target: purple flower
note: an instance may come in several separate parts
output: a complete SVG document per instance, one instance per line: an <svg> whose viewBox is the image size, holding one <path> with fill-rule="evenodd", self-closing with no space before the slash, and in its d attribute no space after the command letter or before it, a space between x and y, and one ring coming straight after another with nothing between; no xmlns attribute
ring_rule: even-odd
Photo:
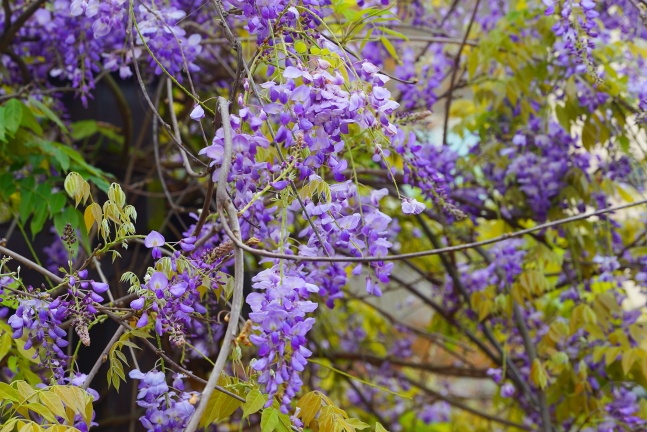
<svg viewBox="0 0 647 432"><path fill-rule="evenodd" d="M404 198L402 202L401 206L403 213L408 214L420 214L425 210L426 206L422 203L421 203L414 199L408 198Z"/></svg>
<svg viewBox="0 0 647 432"><path fill-rule="evenodd" d="M160 247L162 247L165 243L165 239L161 234L156 231L151 231L146 237L144 243L147 248L153 248L152 255L154 259L158 259L162 256Z"/></svg>
<svg viewBox="0 0 647 432"><path fill-rule="evenodd" d="M287 412L287 406L300 389L302 383L298 375L304 368L311 353L305 346L307 341L305 337L314 324L314 319L305 315L317 309L317 304L304 299L317 288L305 280L303 273L291 268L280 270L278 265L259 273L253 280L255 289L264 291L251 293L246 301L251 307L250 319L255 323L255 329L260 333L250 336L250 340L259 347L260 358L252 365L253 369L261 373L259 383L263 384L267 393L271 396L277 393L284 386L281 408L283 412ZM286 360L282 354L289 345L292 353L290 362ZM268 401L268 407L272 403L272 396Z"/></svg>
<svg viewBox="0 0 647 432"><path fill-rule="evenodd" d="M516 391L515 387L510 383L507 382L502 385L501 390L501 396L505 398L508 398L513 397Z"/></svg>
<svg viewBox="0 0 647 432"><path fill-rule="evenodd" d="M420 414L420 419L426 424L439 423L443 423L449 421L451 409L448 403L443 401L441 401L433 404L424 406Z"/></svg>
<svg viewBox="0 0 647 432"><path fill-rule="evenodd" d="M68 346L66 331L61 328L62 323L68 318L69 310L69 303L57 298L50 303L36 298L27 297L18 301L18 307L14 315L10 316L7 322L14 331L13 338L18 339L26 336L25 349L29 349L33 346L37 347L36 355L40 360L40 365L49 368L54 372L54 378L58 380L64 378L67 355L62 349Z"/></svg>
<svg viewBox="0 0 647 432"><path fill-rule="evenodd" d="M141 328L146 327L144 326L148 325L148 315L147 313L143 313L141 317L139 319L136 324L136 327Z"/></svg>
<svg viewBox="0 0 647 432"><path fill-rule="evenodd" d="M194 236L189 236L191 237L183 238L180 242L180 246L183 251L191 251L195 248L194 244L196 241L198 239Z"/></svg>
<svg viewBox="0 0 647 432"><path fill-rule="evenodd" d="M487 375L491 377L494 381L494 382L498 384L501 382L502 378L502 370L500 369L489 368L486 372Z"/></svg>
<svg viewBox="0 0 647 432"><path fill-rule="evenodd" d="M92 288L95 292L100 294L105 292L109 289L109 285L106 283L100 282L90 281L90 284Z"/></svg>
<svg viewBox="0 0 647 432"><path fill-rule="evenodd" d="M181 376L176 375L172 384L180 393L171 390L166 382L165 373L154 370L144 373L136 369L128 373L131 378L140 380L138 388L137 402L139 406L146 408L145 414L139 419L146 430L157 432L165 431L170 432L179 432L185 429L187 422L195 408L189 401L197 395L193 392L185 392L181 391L184 387Z"/></svg>
<svg viewBox="0 0 647 432"><path fill-rule="evenodd" d="M143 298L139 298L134 300L130 303L131 308L132 308L135 310L140 310L144 307L145 303L145 299Z"/></svg>
<svg viewBox="0 0 647 432"><path fill-rule="evenodd" d="M197 121L198 121L206 116L204 110L201 105L197 104L193 109L190 114L190 118Z"/></svg>
<svg viewBox="0 0 647 432"><path fill-rule="evenodd" d="M155 292L158 298L163 298L164 294L164 290L168 285L168 279L164 273L157 271L151 275L150 281L149 279L148 284L151 290Z"/></svg>

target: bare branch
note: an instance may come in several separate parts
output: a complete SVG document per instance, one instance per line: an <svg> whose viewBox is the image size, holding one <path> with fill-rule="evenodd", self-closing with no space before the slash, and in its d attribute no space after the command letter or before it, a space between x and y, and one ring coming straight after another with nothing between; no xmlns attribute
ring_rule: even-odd
<svg viewBox="0 0 647 432"><path fill-rule="evenodd" d="M442 400L455 407L462 410L483 418L497 423L523 430L531 430L530 427L501 418L474 408L450 396L446 396L423 385L422 384L407 377L402 377L412 385L420 390L427 395L439 400Z"/></svg>
<svg viewBox="0 0 647 432"><path fill-rule="evenodd" d="M115 333L104 349L91 370L88 374L82 386L83 390L87 390L92 381L98 372L101 366L107 359L108 354L113 345L116 343L119 338L125 331L125 327L120 325Z"/></svg>

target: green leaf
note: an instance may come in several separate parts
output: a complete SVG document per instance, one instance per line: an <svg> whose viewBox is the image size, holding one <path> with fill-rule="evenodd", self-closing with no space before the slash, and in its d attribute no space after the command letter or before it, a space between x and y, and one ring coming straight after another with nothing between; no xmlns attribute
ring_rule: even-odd
<svg viewBox="0 0 647 432"><path fill-rule="evenodd" d="M33 211L33 203L35 199L35 194L30 190L22 190L21 193L19 209L19 215L20 221L24 224L27 220Z"/></svg>
<svg viewBox="0 0 647 432"><path fill-rule="evenodd" d="M63 208L67 200L66 196L62 193L57 193L49 196L49 208L50 214L54 215L55 214L60 212Z"/></svg>
<svg viewBox="0 0 647 432"><path fill-rule="evenodd" d="M13 136L20 126L22 120L23 112L23 104L16 99L11 99L5 104L4 109L4 126L7 131Z"/></svg>
<svg viewBox="0 0 647 432"><path fill-rule="evenodd" d="M381 41L384 47L391 57L397 61L399 64L399 57L395 48L392 44L388 39L384 37L380 37L380 41Z"/></svg>
<svg viewBox="0 0 647 432"><path fill-rule="evenodd" d="M6 142L6 130L4 116L5 118L5 111L4 106L0 106L0 142Z"/></svg>
<svg viewBox="0 0 647 432"><path fill-rule="evenodd" d="M375 428L375 432L388 432L381 423L377 422Z"/></svg>
<svg viewBox="0 0 647 432"><path fill-rule="evenodd" d="M68 172L70 167L70 159L68 155L59 148L55 148L52 152L53 157L56 162L58 162L58 163L60 167L63 172Z"/></svg>
<svg viewBox="0 0 647 432"><path fill-rule="evenodd" d="M297 53L302 54L306 53L308 51L308 47L307 46L303 41L299 40L294 43L294 48Z"/></svg>
<svg viewBox="0 0 647 432"><path fill-rule="evenodd" d="M82 120L72 124L72 131L71 135L74 140L81 140L89 137L93 135L98 132L97 122L93 120Z"/></svg>
<svg viewBox="0 0 647 432"><path fill-rule="evenodd" d="M380 25L379 29L381 32L386 33L396 38L404 41L408 41L410 39L404 34L396 31L387 27L381 26Z"/></svg>
<svg viewBox="0 0 647 432"><path fill-rule="evenodd" d="M69 133L68 129L59 117L48 107L37 99L32 98L29 101L30 104L35 106L38 109L50 120L56 124L64 133Z"/></svg>
<svg viewBox="0 0 647 432"><path fill-rule="evenodd" d="M48 214L48 207L47 202L39 198L35 203L34 216L30 223L30 229L33 237L40 232L47 218Z"/></svg>
<svg viewBox="0 0 647 432"><path fill-rule="evenodd" d="M267 401L267 397L260 392L260 391L255 389L248 393L246 397L246 401L243 405L243 419L250 415L255 413L259 411L263 407Z"/></svg>
<svg viewBox="0 0 647 432"><path fill-rule="evenodd" d="M16 190L16 184L13 177L12 173L8 172L0 175L0 194L4 199L8 199L10 195L12 195Z"/></svg>
<svg viewBox="0 0 647 432"><path fill-rule="evenodd" d="M226 419L232 414L241 406L243 402L215 389L208 402L205 411L200 421L200 425L204 427L210 424ZM218 384L226 388L230 383L231 378L223 375L220 379Z"/></svg>
<svg viewBox="0 0 647 432"><path fill-rule="evenodd" d="M262 412L260 425L261 427L261 432L272 432L276 430L279 423L278 412L275 408L267 408Z"/></svg>
<svg viewBox="0 0 647 432"><path fill-rule="evenodd" d="M590 116L585 122L582 128L582 132L581 137L582 143L586 150L591 150L595 146L598 141L598 132L596 126L592 122Z"/></svg>
<svg viewBox="0 0 647 432"><path fill-rule="evenodd" d="M21 125L22 126L29 129L33 132L38 135L43 135L43 130L38 121L30 109L25 106L23 106Z"/></svg>

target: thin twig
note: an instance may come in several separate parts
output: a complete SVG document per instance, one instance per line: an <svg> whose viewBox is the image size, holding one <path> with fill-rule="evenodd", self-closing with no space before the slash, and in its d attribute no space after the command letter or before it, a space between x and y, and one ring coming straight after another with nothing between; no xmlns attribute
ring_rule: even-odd
<svg viewBox="0 0 647 432"><path fill-rule="evenodd" d="M214 182L212 178L213 168L208 169L208 180L207 191L205 195L205 199L202 210L199 217L192 235L197 238L200 234L206 220L210 213L209 209L210 207L213 194Z"/></svg>
<svg viewBox="0 0 647 432"><path fill-rule="evenodd" d="M370 354L347 352L327 352L325 358L332 360L338 360L361 361L375 365L380 366L385 363L390 365L420 370L440 375L461 377L478 378L487 378L487 369L482 369L463 368L451 365L437 365L421 363L416 361L409 361L392 357L381 357Z"/></svg>
<svg viewBox="0 0 647 432"><path fill-rule="evenodd" d="M12 258L18 262L40 273L52 281L57 284L62 284L64 280L50 271L27 258L5 247L0 246L0 254L8 256Z"/></svg>
<svg viewBox="0 0 647 432"><path fill-rule="evenodd" d="M170 79L166 79L167 97L168 100L169 114L171 118L171 122L174 136L177 141L181 141L181 136L177 119L174 108L174 104L172 83ZM186 151L182 148L180 148L180 153L184 167L188 174L193 177L202 177L206 175L206 171L204 172L196 173L192 168L188 159Z"/></svg>
<svg viewBox="0 0 647 432"><path fill-rule="evenodd" d="M537 356L534 344L530 336L519 304L513 300L513 312L515 324L516 324L522 337L523 341L529 361L532 365ZM545 393L540 387L538 390L538 401L541 418L541 427L543 432L552 432L553 429L551 423L550 416Z"/></svg>
<svg viewBox="0 0 647 432"><path fill-rule="evenodd" d="M0 54L6 51L15 36L29 18L44 4L46 0L36 0L30 4L28 8L14 21L10 27L6 28L0 40Z"/></svg>
<svg viewBox="0 0 647 432"><path fill-rule="evenodd" d="M503 348L494 336L492 331L484 320L480 325L481 330L490 343L495 347L501 364L506 366L510 371L511 378L519 389L521 389L530 399L534 399L534 394L529 386L525 381L523 376L514 363L504 353ZM469 309L472 309L471 298L469 293L465 287L455 265L451 263L446 255L440 255L440 259L443 266L448 273L455 287L460 293ZM418 214L417 218L422 229L435 248L438 248L441 244L436 236L426 224L422 218Z"/></svg>
<svg viewBox="0 0 647 432"><path fill-rule="evenodd" d="M150 98L137 61L133 61L136 78L139 84L145 99L151 110L171 139L177 146L191 156L197 162L205 166L207 165L189 152L181 141L177 140L176 136L171 131L171 127L163 119ZM134 36L132 31L134 24L134 0L129 0L129 4L128 23L126 33L133 59L137 58L135 47Z"/></svg>
<svg viewBox="0 0 647 432"><path fill-rule="evenodd" d="M278 259L284 259L296 261L333 262L367 262L390 261L399 261L414 258L437 255L452 252L460 251L497 243L512 238L520 237L524 235L569 223L641 205L647 204L647 199L643 199L635 202L597 210L592 212L576 215L537 225L533 227L506 234L486 240L458 245L423 251L400 254L381 256L358 257L334 256L307 256L288 254L269 251L260 249L256 249L248 246L238 239L231 239L238 247L255 255Z"/></svg>
<svg viewBox="0 0 647 432"><path fill-rule="evenodd" d="M425 386L405 376L403 378L415 387L419 389L424 393L436 399L442 400L455 407L462 410L491 421L508 426L517 428L523 430L531 430L530 427L504 419L476 409L460 401L453 397L444 395Z"/></svg>
<svg viewBox="0 0 647 432"><path fill-rule="evenodd" d="M476 14L480 4L480 0L476 0L476 1L470 20L461 45L460 45L452 66L452 72L449 83L448 95L445 107L445 114L443 128L443 145L447 145L447 137L449 118L452 99L452 95L454 88L454 82L459 68L460 60L464 46L466 45L470 31L475 20Z"/></svg>
<svg viewBox="0 0 647 432"><path fill-rule="evenodd" d="M108 285L109 285L109 283L107 279L102 270L101 265L99 261L96 257L97 256L92 256L92 261L102 282ZM108 289L107 292L108 297L111 303L114 303L114 298L112 294L110 289Z"/></svg>
<svg viewBox="0 0 647 432"><path fill-rule="evenodd" d="M108 343L90 371L87 376L82 386L83 390L87 390L92 381L98 372L101 366L106 360L109 352L112 347L117 341L121 335L126 331L125 327L119 326L117 330L111 339Z"/></svg>
<svg viewBox="0 0 647 432"><path fill-rule="evenodd" d="M142 343L152 350L152 352L160 356L171 368L197 382L205 384L205 380L195 375L180 365L168 356L161 350L145 338L141 338ZM134 330L125 320L125 319L98 305L94 305L97 309L122 326L129 331ZM215 389L244 403L246 399L220 386L215 386Z"/></svg>

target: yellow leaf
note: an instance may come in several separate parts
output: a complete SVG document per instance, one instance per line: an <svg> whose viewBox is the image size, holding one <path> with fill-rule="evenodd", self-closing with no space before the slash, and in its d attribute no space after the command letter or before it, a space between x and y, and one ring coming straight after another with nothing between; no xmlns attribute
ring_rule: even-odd
<svg viewBox="0 0 647 432"><path fill-rule="evenodd" d="M6 355L9 351L11 347L11 340L12 342L11 334L7 332L4 332L0 337L0 360L2 360Z"/></svg>
<svg viewBox="0 0 647 432"><path fill-rule="evenodd" d="M306 427L309 426L312 421L321 408L322 404L322 398L319 392L314 391L306 394L301 398L297 404L297 408L301 411L296 416L301 419Z"/></svg>
<svg viewBox="0 0 647 432"><path fill-rule="evenodd" d="M53 386L52 391L59 396L61 400L71 412L67 414L70 421L69 414L77 414L84 416L85 422L89 425L91 418L86 418L86 400L92 398L83 389L72 386ZM73 421L74 415L72 415L72 419Z"/></svg>
<svg viewBox="0 0 647 432"><path fill-rule="evenodd" d="M637 359L637 353L635 349L630 349L626 351L625 351L623 355L622 356L622 367L624 375L627 376L633 365Z"/></svg>
<svg viewBox="0 0 647 432"><path fill-rule="evenodd" d="M84 221L86 228L87 231L89 232L95 222L95 220L90 207L87 207L84 212Z"/></svg>
<svg viewBox="0 0 647 432"><path fill-rule="evenodd" d="M112 183L108 191L108 198L119 206L119 208L123 208L125 203L126 199L125 195L119 184L115 183Z"/></svg>
<svg viewBox="0 0 647 432"><path fill-rule="evenodd" d="M60 398L51 392L47 390L40 391L39 397L40 401L55 415L59 417L65 418L66 416L65 408Z"/></svg>
<svg viewBox="0 0 647 432"><path fill-rule="evenodd" d="M381 423L376 423L375 430L375 432L388 432Z"/></svg>
<svg viewBox="0 0 647 432"><path fill-rule="evenodd" d="M530 377L532 381L535 385L541 389L543 389L547 386L548 380L548 376L545 370L543 365L539 359L535 359L532 364Z"/></svg>
<svg viewBox="0 0 647 432"><path fill-rule="evenodd" d="M608 366L617 360L618 356L622 353L622 349L619 347L609 347L606 352L605 355L605 360L606 366Z"/></svg>
<svg viewBox="0 0 647 432"><path fill-rule="evenodd" d="M7 421L0 430L0 432L9 432L13 431L16 424L18 420L17 418L12 418Z"/></svg>
<svg viewBox="0 0 647 432"><path fill-rule="evenodd" d="M623 200L624 200L629 203L633 203L635 200L636 193L632 189L631 187L627 185L623 185L618 183L615 188L617 192Z"/></svg>
<svg viewBox="0 0 647 432"><path fill-rule="evenodd" d="M28 401L30 399L36 394L36 391L28 384L24 381L17 381L15 383L18 394L22 402Z"/></svg>
<svg viewBox="0 0 647 432"><path fill-rule="evenodd" d="M645 354L643 350L643 354L640 360L640 367L642 374L645 379L647 379L647 354L646 352Z"/></svg>
<svg viewBox="0 0 647 432"><path fill-rule="evenodd" d="M308 50L307 46L303 41L299 40L294 43L294 48L297 53L302 54L306 53Z"/></svg>

